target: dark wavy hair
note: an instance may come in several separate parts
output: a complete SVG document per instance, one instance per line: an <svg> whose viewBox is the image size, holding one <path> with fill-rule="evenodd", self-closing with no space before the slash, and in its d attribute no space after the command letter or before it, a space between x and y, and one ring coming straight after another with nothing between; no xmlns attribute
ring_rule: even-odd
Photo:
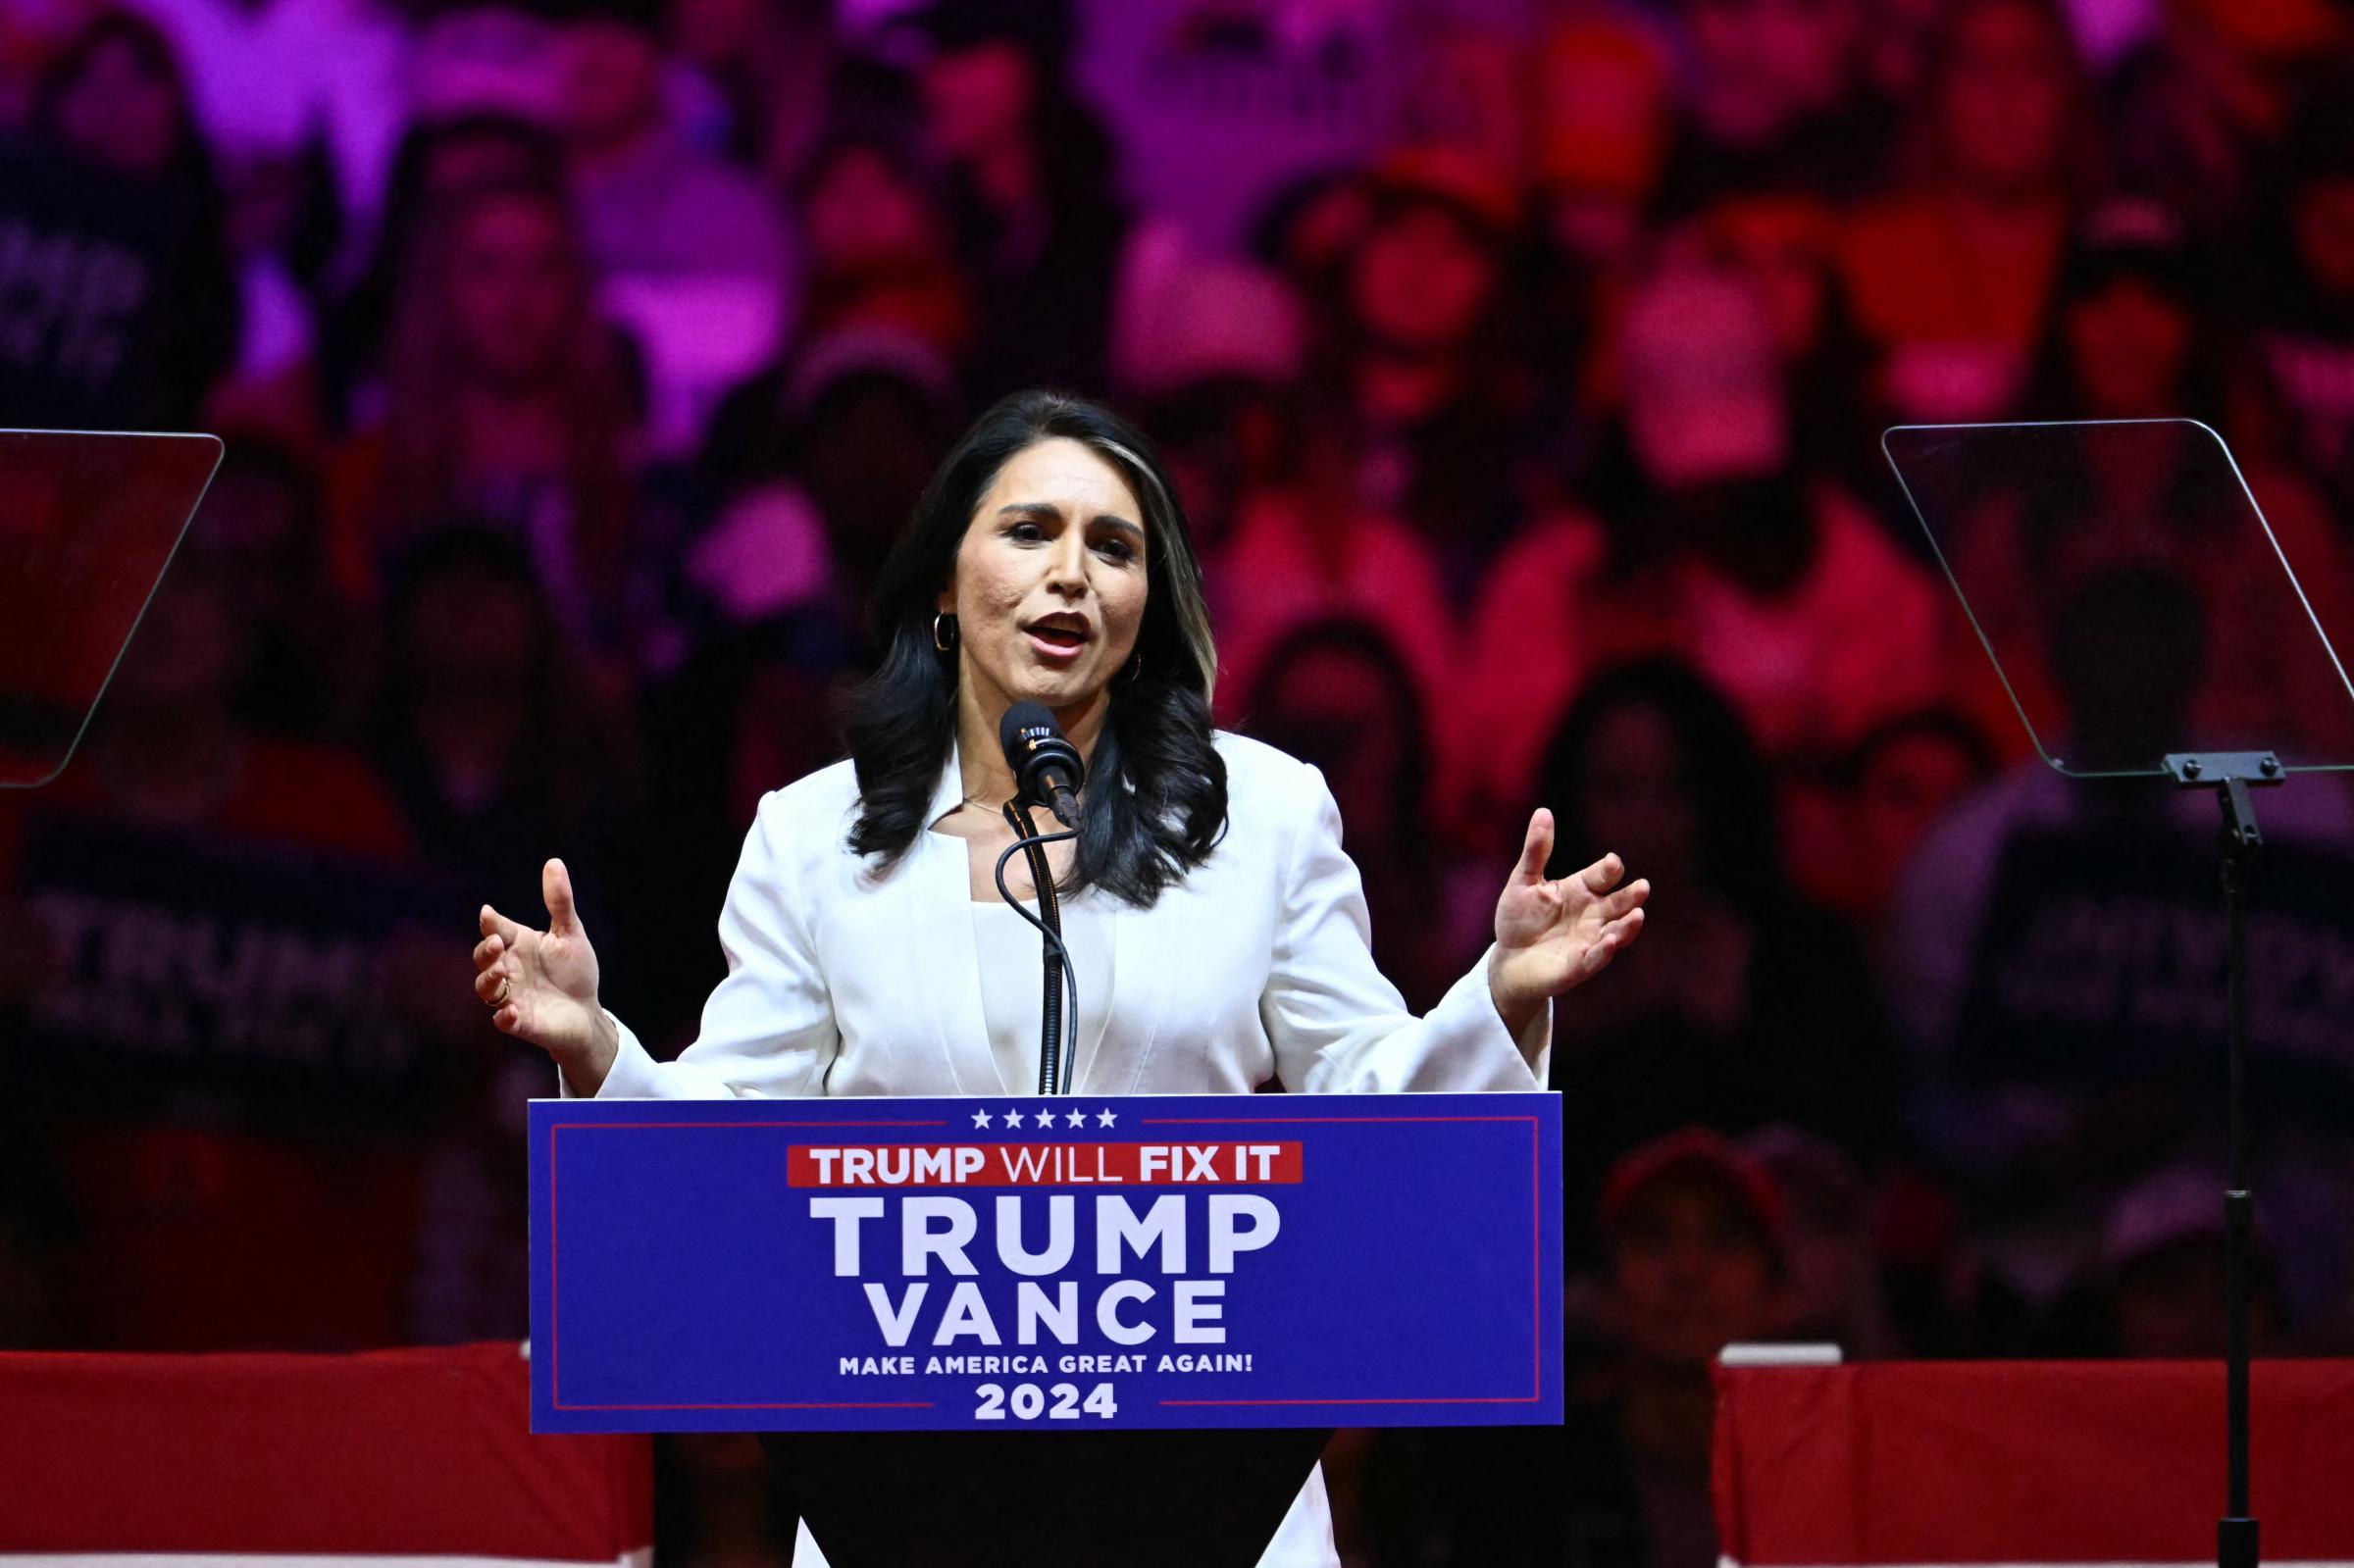
<svg viewBox="0 0 2354 1568"><path fill-rule="evenodd" d="M1137 498L1147 528L1148 592L1135 654L1109 689L1109 710L1090 760L1074 866L1062 891L1097 885L1136 907L1151 907L1164 888L1206 860L1225 829L1228 805L1226 766L1214 746L1210 709L1215 654L1199 561L1174 487L1144 435L1111 411L1065 393L1031 389L1007 395L983 414L940 466L881 571L872 606L881 663L850 695L844 718L860 793L859 813L846 840L853 851L895 864L928 827L924 814L956 733L958 684L957 655L937 651L932 637L936 603L983 495L1007 461L1030 445L1058 436L1080 442L1111 466Z"/></svg>

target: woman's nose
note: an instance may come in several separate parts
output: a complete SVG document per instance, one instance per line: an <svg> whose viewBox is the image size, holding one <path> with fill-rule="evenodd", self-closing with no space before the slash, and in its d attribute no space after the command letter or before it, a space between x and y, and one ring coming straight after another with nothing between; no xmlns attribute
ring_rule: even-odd
<svg viewBox="0 0 2354 1568"><path fill-rule="evenodd" d="M1049 588L1068 594L1084 592L1087 585L1087 559L1084 541L1075 531L1068 531L1048 554L1048 581Z"/></svg>

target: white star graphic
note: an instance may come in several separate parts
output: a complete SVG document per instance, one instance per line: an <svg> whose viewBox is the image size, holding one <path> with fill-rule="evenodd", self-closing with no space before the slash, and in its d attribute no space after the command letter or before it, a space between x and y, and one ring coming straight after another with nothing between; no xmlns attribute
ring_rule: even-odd
<svg viewBox="0 0 2354 1568"><path fill-rule="evenodd" d="M1084 1127L1086 1123L1086 1117L1084 1113L1075 1109L1068 1113L1066 1119L1068 1127L1077 1128Z"/></svg>
<svg viewBox="0 0 2354 1568"><path fill-rule="evenodd" d="M986 1109L976 1109L973 1119L975 1128L986 1128L991 1125L992 1119Z"/></svg>
<svg viewBox="0 0 2354 1568"><path fill-rule="evenodd" d="M1116 1120L1113 1112L1106 1108L1100 1113L1098 1120L1100 1126L1108 1127L1113 1126Z"/></svg>
<svg viewBox="0 0 2354 1568"><path fill-rule="evenodd" d="M1009 1127L1021 1127L1023 1120L1022 1115L1018 1110L1009 1108L1004 1114L1004 1122Z"/></svg>

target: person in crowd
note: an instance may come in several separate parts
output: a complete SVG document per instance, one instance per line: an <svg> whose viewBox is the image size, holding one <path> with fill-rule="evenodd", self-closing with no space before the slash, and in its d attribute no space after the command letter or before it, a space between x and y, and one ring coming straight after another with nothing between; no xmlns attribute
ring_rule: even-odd
<svg viewBox="0 0 2354 1568"><path fill-rule="evenodd" d="M2342 71L2350 26L2342 9L2323 0L2161 0L2157 27L2121 64L2109 82L2104 118L2121 186L2164 200L2213 241L2229 242L2258 212L2267 171L2303 101L2323 101Z"/></svg>
<svg viewBox="0 0 2354 1568"><path fill-rule="evenodd" d="M1534 171L1542 207L1540 227L1547 244L1584 268L1607 276L1628 271L1649 237L1648 225L1671 153L1675 109L1671 64L1657 32L1629 16L1598 8L1574 11L1547 29L1541 40L1533 113L1538 143Z"/></svg>
<svg viewBox="0 0 2354 1568"><path fill-rule="evenodd" d="M470 186L435 211L413 253L389 341L386 409L379 427L347 444L338 461L337 572L356 595L372 603L391 559L430 525L456 514L482 517L524 539L565 633L577 644L607 650L621 645L635 497L631 476L633 408L616 336L595 312L590 264L577 242L563 190L533 181Z"/></svg>
<svg viewBox="0 0 2354 1568"><path fill-rule="evenodd" d="M559 184L564 169L561 147L550 133L529 120L494 110L477 110L412 125L401 141L388 179L384 209L364 268L322 311L318 376L323 417L332 432L343 433L372 424L383 415L385 343L418 237L432 213L473 185L526 181Z"/></svg>
<svg viewBox="0 0 2354 1568"><path fill-rule="evenodd" d="M1879 392L1900 414L1918 421L1956 421L1994 417L2021 385L2077 207L2094 176L2098 153L2091 93L2065 19L2052 0L1957 0L1946 19L1933 76L1920 100L1910 176L1884 199L1856 212L1845 240L1845 276L1858 324L1885 358Z"/></svg>
<svg viewBox="0 0 2354 1568"><path fill-rule="evenodd" d="M755 369L791 332L802 263L777 190L691 140L666 97L659 0L590 0L562 25L558 38L558 124L568 157L572 194L583 245L598 278L601 308L630 330L641 356L645 404L642 431L650 456L690 454L712 405L730 383Z"/></svg>
<svg viewBox="0 0 2354 1568"><path fill-rule="evenodd" d="M385 607L386 642L371 727L374 755L424 861L465 869L515 895L537 887L538 860L516 860L518 836L546 836L584 864L601 864L613 856L617 825L631 813L640 762L627 713L603 710L578 686L553 611L525 544L503 530L463 520L427 531L403 556Z"/></svg>
<svg viewBox="0 0 2354 1568"><path fill-rule="evenodd" d="M2078 1280L2036 1327L2038 1352L2055 1356L2221 1361L2226 1349L2226 1241L2222 1193L2228 1183L2222 1169L2180 1162L2157 1169L2119 1195L2103 1223L2097 1253L2087 1259ZM2276 1230L2260 1207L2249 1239L2249 1332L2252 1355L2281 1354L2289 1330L2281 1292L2281 1254Z"/></svg>
<svg viewBox="0 0 2354 1568"><path fill-rule="evenodd" d="M958 265L987 310L978 313L960 364L967 400L979 405L1016 387L1041 383L1100 394L1109 386L1109 338L1116 288L1132 221L1114 185L1114 148L1100 119L1082 99L1071 77L1071 24L1064 5L1034 0L981 0L928 5L918 19L928 49L917 77L930 145L948 166L948 215Z"/></svg>
<svg viewBox="0 0 2354 1568"><path fill-rule="evenodd" d="M947 438L955 392L952 367L923 338L883 326L851 326L806 339L792 361L774 366L732 391L715 416L699 470L718 510L711 525L688 549L685 573L730 623L743 624L785 611L814 610L838 626L844 660L858 643L859 610L883 566L895 530L913 512L925 464Z"/></svg>
<svg viewBox="0 0 2354 1568"><path fill-rule="evenodd" d="M1598 674L1561 723L1538 770L1534 797L1555 802L1562 864L1597 842L1639 844L1644 864L1670 867L1676 894L1653 919L1676 936L1677 964L1650 964L1631 954L1621 983L1587 1021L1574 1061L1563 1059L1561 1084L1580 1086L1564 1102L1564 1171L1570 1214L1589 1207L1608 1163L1652 1137L1692 1122L1734 1134L1776 1121L1796 1125L1866 1160L1882 1152L1890 1061L1874 985L1841 926L1796 894L1778 849L1773 789L1760 754L1728 702L1688 667L1655 660Z"/></svg>
<svg viewBox="0 0 2354 1568"><path fill-rule="evenodd" d="M1473 659L1462 701L1482 737L1483 790L1502 799L1523 795L1548 725L1595 667L1663 652L1692 663L1724 690L1759 740L1775 759L1832 758L1877 722L1936 698L1945 623L1934 585L1849 494L1800 465L1792 410L1767 310L1746 279L1717 268L1675 263L1650 280L1627 311L1617 350L1623 406L1616 430L1584 498L1592 510L1559 512L1515 537L1491 569L1471 622Z"/></svg>
<svg viewBox="0 0 2354 1568"><path fill-rule="evenodd" d="M1429 729L1420 689L1402 657L1378 629L1361 621L1335 620L1300 626L1272 648L1258 668L1247 706L1250 732L1321 770L1350 828L1351 853L1362 876L1378 965L1397 983L1409 1007L1424 1011L1437 1000L1477 941L1476 926L1467 944L1457 937L1461 923L1447 918L1442 857L1427 825Z"/></svg>
<svg viewBox="0 0 2354 1568"><path fill-rule="evenodd" d="M0 150L0 424L48 428L171 430L192 428L209 393L232 365L239 337L239 293L209 150L170 46L154 26L126 13L108 12L85 25L40 75L28 135Z"/></svg>
<svg viewBox="0 0 2354 1568"><path fill-rule="evenodd" d="M307 444L316 434L317 292L345 245L362 242L376 223L386 166L408 111L409 22L395 6L373 0L123 0L123 8L156 24L184 67L191 106L213 149L224 196L224 224L241 295L234 373L213 395L212 419Z"/></svg>
<svg viewBox="0 0 2354 1568"><path fill-rule="evenodd" d="M780 289L790 288L790 240L776 197L753 177L689 143L670 116L664 97L660 8L650 0L596 0L579 7L564 27L560 44L560 121L585 247L596 270L606 277L637 278L720 274L748 276Z"/></svg>
<svg viewBox="0 0 2354 1568"><path fill-rule="evenodd" d="M1531 382L1533 400L1523 415L1538 467L1529 483L1531 514L1559 501L1559 488L1582 481L1590 472L1609 398L1607 345L1627 295L1649 269L1661 238L1655 225L1673 133L1673 66L1661 31L1631 12L1579 7L1545 31L1538 42L1529 109L1536 145L1531 160L1531 223L1510 304L1512 358Z"/></svg>
<svg viewBox="0 0 2354 1568"><path fill-rule="evenodd" d="M1930 707L1900 715L1873 728L1841 759L1821 790L1797 796L1788 814L1793 867L1804 868L1799 880L1807 892L1848 919L1856 930L1883 938L1899 876L1919 840L1964 797L1994 774L2000 755L1978 725L1950 707ZM2024 746L2024 737L2006 731L2014 752Z"/></svg>
<svg viewBox="0 0 2354 1568"><path fill-rule="evenodd" d="M1725 194L1756 187L1808 189L1837 201L1871 191L1882 179L1894 114L1871 95L1857 63L1864 18L1872 7L1851 0L1680 0L1674 9L1694 67L1663 196L1671 211L1690 211Z"/></svg>
<svg viewBox="0 0 2354 1568"><path fill-rule="evenodd" d="M1215 554L1231 533L1243 496L1290 482L1305 466L1298 459L1308 433L1302 420L1309 405L1300 386L1307 362L1312 315L1293 276L1274 264L1189 256L1183 243L1162 251L1152 266L1132 277L1115 329L1115 373L1125 391L1142 402L1156 436L1183 448L1172 453L1173 471L1191 508L1199 508L1197 523L1205 552Z"/></svg>
<svg viewBox="0 0 2354 1568"><path fill-rule="evenodd" d="M2301 116L2278 162L2277 190L2269 202L2250 299L2254 344L2288 418L2291 452L2333 508L2340 535L2354 536L2354 94L2342 86L2317 97ZM2189 308L2211 322L2216 304L2210 296L2185 300Z"/></svg>
<svg viewBox="0 0 2354 1568"><path fill-rule="evenodd" d="M1377 627L1412 674L1433 727L1431 821L1444 829L1457 822L1471 775L1460 742L1459 708L1443 705L1460 648L1441 568L1424 538L1402 520L1357 506L1352 498L1348 477L1310 436L1261 483L1236 494L1230 534L1215 557L1216 576L1207 587L1222 638L1223 694L1217 699L1221 721L1240 724L1239 696L1255 688L1263 661L1297 628L1321 620L1345 616Z"/></svg>
<svg viewBox="0 0 2354 1568"><path fill-rule="evenodd" d="M973 331L974 303L951 249L941 176L905 138L885 132L844 128L827 137L812 153L798 183L798 215L808 262L803 298L797 314L800 332L809 337L851 326L893 329L920 338L944 355L957 356Z"/></svg>
<svg viewBox="0 0 2354 1568"><path fill-rule="evenodd" d="M2245 364L2232 364L2222 325L2196 308L2217 282L2202 249L2171 209L2144 198L2111 198L2086 212L2071 231L2018 404L2019 417L2029 420L2195 418L2244 435L2251 424Z"/></svg>
<svg viewBox="0 0 2354 1568"><path fill-rule="evenodd" d="M263 437L239 435L232 438L190 525L192 537L222 577L234 618L253 641L252 653L243 662L237 707L240 719L262 733L324 742L353 736L370 649L353 647L350 631L357 613L328 577L325 486L318 469L296 450Z"/></svg>
<svg viewBox="0 0 2354 1568"><path fill-rule="evenodd" d="M1766 1164L1712 1129L1683 1127L1630 1149L1612 1164L1593 1209L1604 1263L1593 1314L1604 1346L1574 1389L1561 1428L1451 1433L1440 1448L1451 1564L1491 1568L1572 1562L1603 1568L1708 1568L1719 1560L1710 1487L1714 1401L1711 1368L1724 1345L1777 1337L1789 1320L1786 1200Z"/></svg>
<svg viewBox="0 0 2354 1568"><path fill-rule="evenodd" d="M1829 478L1881 513L1891 510L1887 468L1877 446L1878 432L1889 421L1874 400L1876 359L1854 320L1841 268L1842 229L1837 210L1809 193L1763 190L1726 197L1698 215L1705 256L1747 279L1765 306L1791 407L1804 412L1793 434L1796 460L1805 471ZM1898 529L1899 539L1916 554L1920 546L1917 529Z"/></svg>
<svg viewBox="0 0 2354 1568"><path fill-rule="evenodd" d="M1826 1139L1787 1125L1769 1125L1743 1136L1737 1145L1764 1169L1785 1199L1786 1289L1782 1334L1792 1340L1836 1345L1847 1361L1888 1359L1909 1353L1882 1279L1877 1193L1854 1159Z"/></svg>
<svg viewBox="0 0 2354 1568"><path fill-rule="evenodd" d="M1304 405L1291 381L1238 370L1181 381L1152 397L1145 421L1160 444L1176 484L1201 536L1205 557L1220 557L1237 526L1246 498L1281 489L1292 481ZM1231 625L1221 603L1213 608L1222 627Z"/></svg>
<svg viewBox="0 0 2354 1568"><path fill-rule="evenodd" d="M1465 154L1437 147L1410 147L1389 155L1370 176L1370 211L1321 298L1326 304L1306 379L1307 397L1326 415L1309 433L1334 448L1328 460L1345 466L1352 509L1397 520L1410 529L1437 563L1451 603L1464 603L1480 572L1519 521L1523 508L1522 429L1532 390L1507 347L1513 325L1512 269L1521 226L1520 197L1508 178Z"/></svg>
<svg viewBox="0 0 2354 1568"><path fill-rule="evenodd" d="M2225 1356L2227 1337L2225 1246L2219 1194L2226 1184L2220 1171L2175 1169L2157 1173L2120 1199L2104 1236L2102 1262L2110 1278L2108 1353L2127 1358L2216 1361ZM2249 1311L2250 1350L2255 1355L2281 1354L2290 1327L2282 1310L2279 1247L2268 1229L2259 1225L2253 1235Z"/></svg>

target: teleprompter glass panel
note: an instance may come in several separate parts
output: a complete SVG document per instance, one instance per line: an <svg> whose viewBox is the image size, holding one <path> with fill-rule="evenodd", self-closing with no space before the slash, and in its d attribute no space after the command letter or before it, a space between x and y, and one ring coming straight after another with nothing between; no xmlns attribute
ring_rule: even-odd
<svg viewBox="0 0 2354 1568"><path fill-rule="evenodd" d="M64 769L220 460L223 443L211 435L23 430L0 430L0 788L43 784Z"/></svg>
<svg viewBox="0 0 2354 1568"><path fill-rule="evenodd" d="M2306 491L2257 473L2252 483L2220 436L2196 420L1896 427L1884 432L1882 447L1969 619L2044 761L2080 778L2159 774L2167 753L2272 750L2289 770L2354 769L2354 689L2336 648L2354 582L2328 518Z"/></svg>

